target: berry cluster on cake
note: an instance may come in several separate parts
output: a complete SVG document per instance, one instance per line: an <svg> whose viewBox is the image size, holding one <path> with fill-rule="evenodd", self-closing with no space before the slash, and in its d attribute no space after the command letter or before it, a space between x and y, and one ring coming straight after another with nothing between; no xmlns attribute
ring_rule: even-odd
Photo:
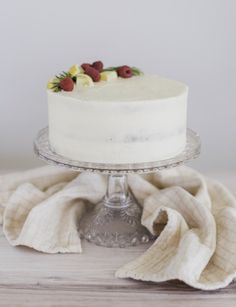
<svg viewBox="0 0 236 307"><path fill-rule="evenodd" d="M75 64L69 70L58 75L48 82L49 138L51 149L58 154L73 160L97 163L108 163L113 164L153 162L174 157L183 151L186 145L186 133L187 99L188 89L186 85L180 82L153 75L144 74L137 68L126 65L104 68L102 61L97 61L91 64L86 63L79 65Z"/></svg>

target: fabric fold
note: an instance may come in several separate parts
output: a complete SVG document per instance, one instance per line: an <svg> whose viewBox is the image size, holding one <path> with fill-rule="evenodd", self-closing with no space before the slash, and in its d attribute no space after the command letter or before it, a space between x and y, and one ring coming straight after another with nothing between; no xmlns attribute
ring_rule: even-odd
<svg viewBox="0 0 236 307"><path fill-rule="evenodd" d="M144 175L128 174L128 180L129 186L133 194L143 209L141 222L156 238L152 245L140 256L122 267L116 272L116 276L122 278L132 278L145 281L160 282L169 280L178 279L195 288L206 290L214 290L227 286L236 276L236 202L234 196L221 184L216 181L206 178L193 169L183 166L153 174ZM96 204L105 194L107 177L98 174L78 173L49 166L23 172L0 176L0 216L2 220L4 233L11 246L24 245L45 253L78 253L82 252L80 239L78 233L78 222L85 212L88 205Z"/></svg>

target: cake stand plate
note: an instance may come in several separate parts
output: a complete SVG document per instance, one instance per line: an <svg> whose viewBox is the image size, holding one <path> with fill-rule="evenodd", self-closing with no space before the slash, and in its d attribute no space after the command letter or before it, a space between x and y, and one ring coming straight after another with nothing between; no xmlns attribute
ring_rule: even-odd
<svg viewBox="0 0 236 307"><path fill-rule="evenodd" d="M201 145L199 136L193 131L189 129L187 131L187 141L186 146L183 152L173 158L159 161L145 163L113 164L94 163L71 160L60 155L52 151L50 147L48 135L48 128L44 128L39 132L34 144L34 149L37 156L48 163L63 167L69 168L76 171L83 172L96 172L108 175L107 193L100 202L95 206L89 207L85 215L79 223L79 232L82 237L95 244L108 247L124 247L148 242L153 237L144 226L141 225L141 219L142 209L135 199L128 187L127 173L137 173L141 174L155 172L165 169L175 167L184 163L189 160L196 158L200 153L200 147Z"/></svg>

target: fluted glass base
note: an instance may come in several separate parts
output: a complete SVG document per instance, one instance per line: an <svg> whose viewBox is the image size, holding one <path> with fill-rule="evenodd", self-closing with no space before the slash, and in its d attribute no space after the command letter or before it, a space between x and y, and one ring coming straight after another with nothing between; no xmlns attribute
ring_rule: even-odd
<svg viewBox="0 0 236 307"><path fill-rule="evenodd" d="M126 174L131 173L147 173L154 172L180 165L191 159L198 157L200 150L201 144L199 136L193 130L187 129L187 141L186 146L182 153L172 158L158 161L139 163L116 164L108 163L94 163L69 159L58 154L51 149L49 139L48 128L44 128L39 132L34 144L34 149L37 156L48 163L82 172L93 172L105 174L112 174L109 178L108 183L108 187L106 195L100 203L82 219L79 231L83 237L96 244L111 247L123 247L131 245L136 245L140 243L147 242L152 237L145 228L141 226L140 222L141 218L141 212L140 208L128 191Z"/></svg>
<svg viewBox="0 0 236 307"><path fill-rule="evenodd" d="M145 227L141 225L141 216L142 210L128 190L126 175L112 175L109 176L107 192L103 200L87 213L80 223L79 230L82 237L95 244L107 247L124 247L137 245L143 243L147 243L152 237L151 235Z"/></svg>

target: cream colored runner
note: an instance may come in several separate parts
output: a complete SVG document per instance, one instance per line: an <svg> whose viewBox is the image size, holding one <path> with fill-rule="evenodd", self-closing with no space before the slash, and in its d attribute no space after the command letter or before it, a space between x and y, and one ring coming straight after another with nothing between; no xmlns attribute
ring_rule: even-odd
<svg viewBox="0 0 236 307"><path fill-rule="evenodd" d="M136 175L129 175L129 186L143 208L142 223L154 234L159 235L151 247L137 259L125 265L116 272L116 276L159 282L178 278L193 287L206 290L212 290L227 286L236 276L236 201L230 192L218 182L204 178L201 174L187 167L179 167L174 169L164 171L154 174L142 176ZM49 166L18 173L0 176L0 216L2 220L4 233L10 244L15 246L20 245L28 246L40 251L50 253L62 253L81 252L81 244L77 230L77 223L86 208L86 201L96 204L104 194L106 187L106 177L98 174L78 173Z"/></svg>

